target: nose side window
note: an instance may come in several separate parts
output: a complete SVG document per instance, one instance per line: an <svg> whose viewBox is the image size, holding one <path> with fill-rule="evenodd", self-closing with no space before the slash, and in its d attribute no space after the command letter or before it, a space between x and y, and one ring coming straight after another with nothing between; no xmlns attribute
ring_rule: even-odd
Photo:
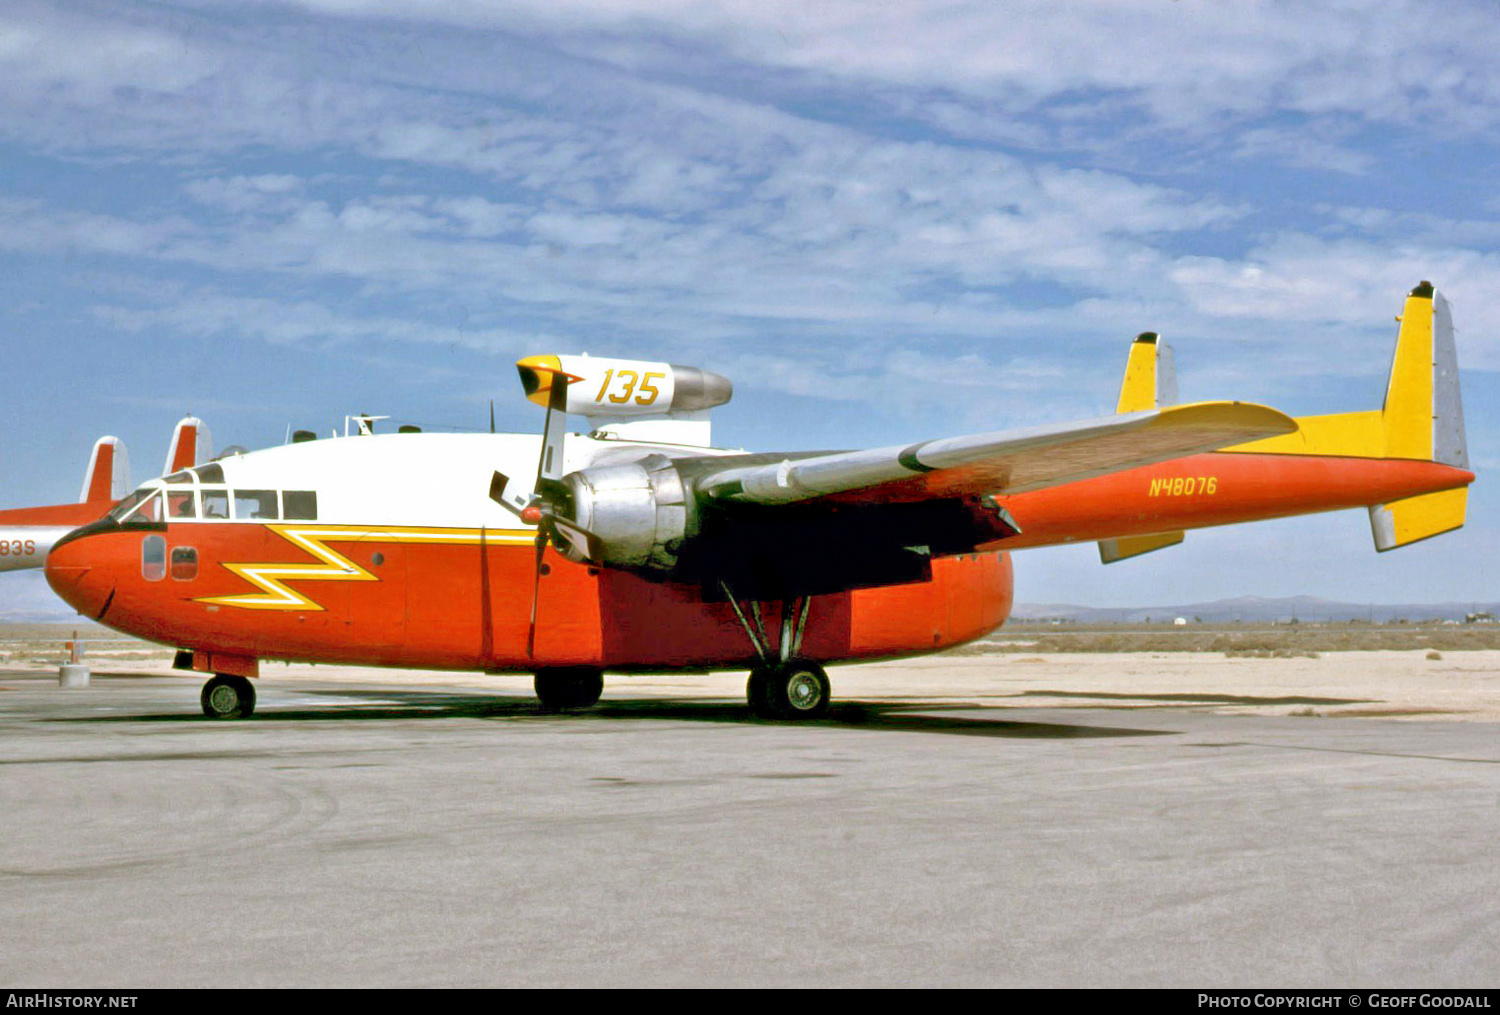
<svg viewBox="0 0 1500 1015"><path fill-rule="evenodd" d="M143 578L148 581L157 581L163 579L166 573L166 547L165 538L159 535L150 535L143 538L142 545L141 569Z"/></svg>
<svg viewBox="0 0 1500 1015"><path fill-rule="evenodd" d="M172 549L171 556L171 576L174 580L187 581L195 579L198 572L198 555L195 547L177 546Z"/></svg>

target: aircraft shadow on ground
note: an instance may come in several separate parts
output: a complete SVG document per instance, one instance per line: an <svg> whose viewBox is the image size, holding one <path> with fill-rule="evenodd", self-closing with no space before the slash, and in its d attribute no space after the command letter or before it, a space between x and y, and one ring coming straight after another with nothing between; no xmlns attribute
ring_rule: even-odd
<svg viewBox="0 0 1500 1015"><path fill-rule="evenodd" d="M591 710L561 714L542 711L533 699L506 696L343 689L334 691L311 691L302 693L345 700L325 707L279 707L267 701L249 722L344 722L466 718L490 720L608 722L656 720L752 725L841 728L1007 738L1056 739L1110 738L1173 735L1179 731L1033 722L951 715L957 711L999 712L989 707L960 704L927 704L844 701L833 704L822 719L791 724L758 718L745 703L674 699L603 700ZM85 723L170 722L220 723L196 711L182 713L75 717L55 721ZM368 699L368 704L348 703L348 699Z"/></svg>

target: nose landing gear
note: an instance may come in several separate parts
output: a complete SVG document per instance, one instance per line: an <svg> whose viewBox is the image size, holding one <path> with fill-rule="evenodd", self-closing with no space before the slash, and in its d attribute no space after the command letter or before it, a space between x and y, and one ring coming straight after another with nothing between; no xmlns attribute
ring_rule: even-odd
<svg viewBox="0 0 1500 1015"><path fill-rule="evenodd" d="M538 670L534 675L534 687L539 702L543 711L554 712L587 709L596 704L601 696L603 687L603 675L601 670L588 667L560 667Z"/></svg>
<svg viewBox="0 0 1500 1015"><path fill-rule="evenodd" d="M202 689L201 698L202 710L207 717L217 719L248 718L255 711L256 693L250 681L246 677L220 674L207 681Z"/></svg>

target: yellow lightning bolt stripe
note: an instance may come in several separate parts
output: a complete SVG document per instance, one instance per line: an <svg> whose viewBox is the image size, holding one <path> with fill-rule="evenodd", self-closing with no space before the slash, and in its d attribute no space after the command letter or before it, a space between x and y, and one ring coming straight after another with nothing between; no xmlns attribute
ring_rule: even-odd
<svg viewBox="0 0 1500 1015"><path fill-rule="evenodd" d="M224 563L224 567L263 592L199 598L195 602L247 609L323 611L324 607L309 597L286 585L285 581L381 581L378 577L328 546L328 542L353 542L418 545L478 545L482 537L487 545L530 545L535 537L531 533L512 530L430 529L399 527L320 526L269 524L268 529L317 558L321 563Z"/></svg>

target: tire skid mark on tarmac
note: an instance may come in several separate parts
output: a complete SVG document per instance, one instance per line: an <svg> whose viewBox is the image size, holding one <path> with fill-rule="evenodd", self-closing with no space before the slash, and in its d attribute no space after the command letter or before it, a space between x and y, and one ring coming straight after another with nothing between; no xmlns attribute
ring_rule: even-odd
<svg viewBox="0 0 1500 1015"><path fill-rule="evenodd" d="M215 854L261 851L272 845L302 838L331 821L339 812L338 800L321 785L307 785L296 778L272 777L256 781L254 794L246 792L244 785L208 781L200 798L192 802L193 821L164 827L163 841L181 843L171 848L130 849L107 856L91 855L119 841L85 843L71 861L31 866L0 867L0 880L13 879L91 877L115 875ZM271 812L249 828L239 827L223 817L248 813L258 804L271 807ZM147 807L159 798L148 796L141 801ZM174 798L169 807L181 808L184 801Z"/></svg>
<svg viewBox="0 0 1500 1015"><path fill-rule="evenodd" d="M1374 757L1421 760L1429 760L1464 763L1500 765L1500 758L1474 758L1382 751L1366 749L1323 747L1243 741L1228 741L1222 742L1189 744L1184 746L1203 748L1229 748L1242 747L1276 749L1294 751L1358 755Z"/></svg>

